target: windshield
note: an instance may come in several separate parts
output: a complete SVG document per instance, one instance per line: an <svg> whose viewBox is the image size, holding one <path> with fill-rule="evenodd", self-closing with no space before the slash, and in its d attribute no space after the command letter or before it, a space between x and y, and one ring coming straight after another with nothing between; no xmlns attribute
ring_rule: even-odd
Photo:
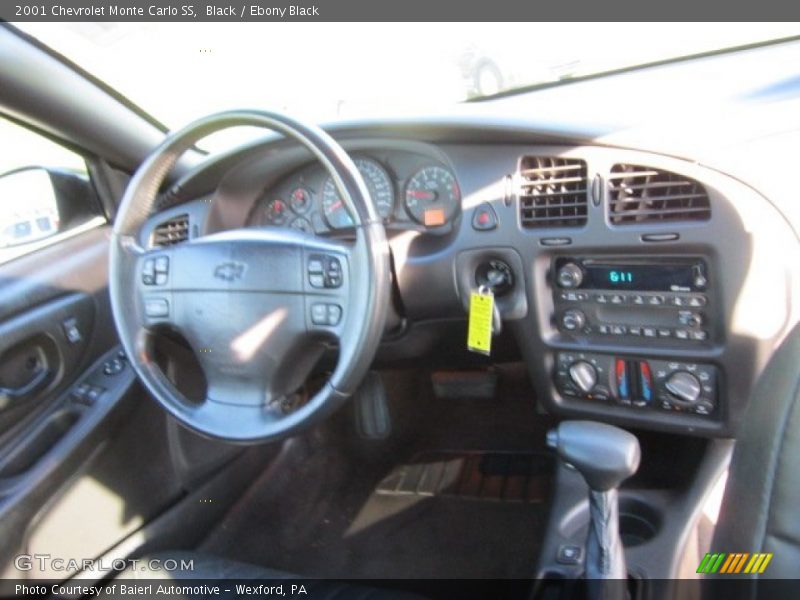
<svg viewBox="0 0 800 600"><path fill-rule="evenodd" d="M796 35L800 33L798 24L488 23L208 23L97 23L25 23L17 25L111 86L172 129L209 113L236 108L261 108L279 110L316 122L373 115L400 114L435 108L440 111L451 104L537 84L555 83L589 75L668 59Z"/></svg>

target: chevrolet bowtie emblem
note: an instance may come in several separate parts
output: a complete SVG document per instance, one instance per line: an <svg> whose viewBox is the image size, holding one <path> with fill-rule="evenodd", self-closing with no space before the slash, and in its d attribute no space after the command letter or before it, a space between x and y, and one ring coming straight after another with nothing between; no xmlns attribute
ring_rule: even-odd
<svg viewBox="0 0 800 600"><path fill-rule="evenodd" d="M230 282L241 278L246 270L246 266L244 263L236 262L226 262L218 265L214 271L214 277Z"/></svg>

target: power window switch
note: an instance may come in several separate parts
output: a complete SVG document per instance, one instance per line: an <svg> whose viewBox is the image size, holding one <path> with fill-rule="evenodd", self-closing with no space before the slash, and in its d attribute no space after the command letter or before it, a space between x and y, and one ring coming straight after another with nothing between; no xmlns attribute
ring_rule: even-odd
<svg viewBox="0 0 800 600"><path fill-rule="evenodd" d="M83 383L76 386L71 392L71 397L77 402L84 404L89 404L91 403L88 398L88 395L92 387L89 383Z"/></svg>
<svg viewBox="0 0 800 600"><path fill-rule="evenodd" d="M98 400L99 400L102 395L105 391L104 387L96 386L91 386L86 394L86 398L88 403L92 404Z"/></svg>

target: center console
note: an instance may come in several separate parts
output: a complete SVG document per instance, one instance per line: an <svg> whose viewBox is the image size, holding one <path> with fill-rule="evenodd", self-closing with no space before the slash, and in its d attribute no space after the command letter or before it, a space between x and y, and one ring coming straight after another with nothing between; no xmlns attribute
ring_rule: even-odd
<svg viewBox="0 0 800 600"><path fill-rule="evenodd" d="M712 419L720 417L720 371L713 363L692 358L709 352L720 335L715 316L715 297L708 262L701 256L609 256L579 255L552 257L549 269L549 284L552 296L551 322L565 348L554 353L552 378L556 389L565 399L609 405L639 411L685 413ZM602 350L623 347L625 352Z"/></svg>

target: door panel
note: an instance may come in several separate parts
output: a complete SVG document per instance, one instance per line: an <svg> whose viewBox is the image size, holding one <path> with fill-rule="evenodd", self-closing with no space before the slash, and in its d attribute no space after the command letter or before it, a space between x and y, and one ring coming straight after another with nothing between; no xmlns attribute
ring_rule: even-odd
<svg viewBox="0 0 800 600"><path fill-rule="evenodd" d="M46 399L55 397L54 391L71 382L70 378L76 373L88 348L88 339L94 328L94 303L91 297L83 293L72 293L54 300L0 323L0 435L25 422L25 418L47 403Z"/></svg>
<svg viewBox="0 0 800 600"><path fill-rule="evenodd" d="M107 277L109 227L103 226L0 266L0 391L0 425L0 554L0 577L61 579L73 576L75 571L15 570L15 555L40 553L67 560L96 558L166 511L183 502L186 496L242 454L241 448L206 440L176 425L138 386L134 374L119 347L111 313Z"/></svg>

